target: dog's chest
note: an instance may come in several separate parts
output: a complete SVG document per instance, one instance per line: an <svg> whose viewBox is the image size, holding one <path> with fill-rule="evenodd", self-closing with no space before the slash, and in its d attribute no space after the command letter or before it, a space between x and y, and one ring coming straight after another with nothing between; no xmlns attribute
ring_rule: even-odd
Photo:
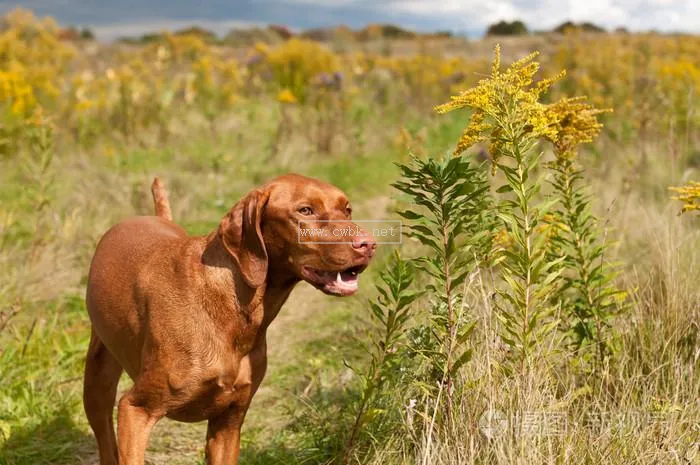
<svg viewBox="0 0 700 465"><path fill-rule="evenodd" d="M191 377L183 388L174 390L173 404L167 416L180 421L192 422L201 421L216 416L228 409L246 406L252 394L250 390L253 368L250 363L249 357L246 356L237 361L231 359L227 362L222 361L206 369L198 376Z"/></svg>

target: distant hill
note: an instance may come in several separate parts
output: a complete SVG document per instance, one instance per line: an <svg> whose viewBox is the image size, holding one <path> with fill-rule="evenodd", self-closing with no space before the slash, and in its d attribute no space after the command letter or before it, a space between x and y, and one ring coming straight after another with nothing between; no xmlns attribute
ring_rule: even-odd
<svg viewBox="0 0 700 465"><path fill-rule="evenodd" d="M291 29L283 25L270 25L265 27L236 28L229 31L224 37L220 38L212 31L196 26L176 31L174 35L194 35L207 42L225 43L232 45L248 45L256 42L277 43L295 36L314 41L325 42L341 41L346 42L364 42L378 40L414 39L419 37L442 38L452 37L452 33L448 31L440 31L433 33L419 33L391 24L370 24L360 29L353 29L344 25L309 29L299 32L295 32ZM120 41L128 43L148 43L162 39L163 32L146 33L139 37L129 37L121 38Z"/></svg>
<svg viewBox="0 0 700 465"><path fill-rule="evenodd" d="M93 31L89 28L85 28L79 29L75 27L68 27L60 30L58 34L59 39L65 41L70 41L72 42L90 40L94 40L95 38Z"/></svg>
<svg viewBox="0 0 700 465"><path fill-rule="evenodd" d="M229 45L244 46L250 46L259 42L270 44L276 44L282 42L288 38L287 34L281 31L278 27L269 26L267 27L256 27L241 29L233 29L227 33L222 42Z"/></svg>
<svg viewBox="0 0 700 465"><path fill-rule="evenodd" d="M201 27L193 26L188 28L182 29L175 32L174 35L179 36L195 36L201 39L206 42L214 42L218 41L218 36L214 32Z"/></svg>
<svg viewBox="0 0 700 465"><path fill-rule="evenodd" d="M175 31L172 35L179 36L193 36L197 37L203 41L209 43L214 43L219 41L218 36L214 32L207 29L196 26L192 26L187 28ZM138 37L123 37L117 40L121 42L133 44L144 44L158 41L163 39L166 33L167 32L155 32L144 34Z"/></svg>
<svg viewBox="0 0 700 465"><path fill-rule="evenodd" d="M344 25L334 27L316 28L306 30L300 33L300 37L310 40L323 42L340 41L358 41L358 34L349 27Z"/></svg>
<svg viewBox="0 0 700 465"><path fill-rule="evenodd" d="M407 30L395 25L387 24L371 24L357 32L357 38L362 41L381 39L410 39L415 38L418 34L412 31Z"/></svg>
<svg viewBox="0 0 700 465"><path fill-rule="evenodd" d="M554 28L552 32L559 33L579 32L600 33L607 33L606 29L590 22L576 23L571 21L567 21Z"/></svg>
<svg viewBox="0 0 700 465"><path fill-rule="evenodd" d="M528 30L526 26L522 21L517 20L512 22L504 21L500 21L489 26L486 33L487 36L505 36L524 35L528 34Z"/></svg>

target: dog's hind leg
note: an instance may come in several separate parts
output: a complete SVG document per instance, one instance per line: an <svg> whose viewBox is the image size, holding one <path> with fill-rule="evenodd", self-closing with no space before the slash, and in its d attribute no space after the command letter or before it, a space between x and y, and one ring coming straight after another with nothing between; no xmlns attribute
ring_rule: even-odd
<svg viewBox="0 0 700 465"><path fill-rule="evenodd" d="M88 420L97 440L100 458L100 465L118 465L118 451L113 422L113 413L119 379L123 370L116 359L109 351L93 331L88 350L85 370L83 400L85 410Z"/></svg>

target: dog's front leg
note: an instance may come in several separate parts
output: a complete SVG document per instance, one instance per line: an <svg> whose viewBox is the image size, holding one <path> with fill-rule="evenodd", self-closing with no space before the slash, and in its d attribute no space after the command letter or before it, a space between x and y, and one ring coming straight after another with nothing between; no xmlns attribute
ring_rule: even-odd
<svg viewBox="0 0 700 465"><path fill-rule="evenodd" d="M145 453L150 433L153 427L162 416L149 411L139 404L138 399L133 390L126 393L120 400L118 408L118 438L119 460L119 465L144 465L145 457Z"/></svg>
<svg viewBox="0 0 700 465"><path fill-rule="evenodd" d="M248 405L239 406L233 405L224 412L218 416L209 420L208 423L206 449L205 452L207 465L237 465L240 452L240 440L241 428Z"/></svg>
<svg viewBox="0 0 700 465"><path fill-rule="evenodd" d="M253 397L264 377L267 365L266 344L264 336L261 341L250 354L242 359L239 368L239 378L237 386L238 396L237 402L232 403L228 409L218 416L210 419L208 423L206 451L207 465L237 465L240 451L240 437L242 424Z"/></svg>

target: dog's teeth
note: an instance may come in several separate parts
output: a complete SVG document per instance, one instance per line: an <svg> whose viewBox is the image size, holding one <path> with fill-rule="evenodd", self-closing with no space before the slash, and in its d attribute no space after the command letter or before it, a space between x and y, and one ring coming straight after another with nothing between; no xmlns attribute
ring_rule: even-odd
<svg viewBox="0 0 700 465"><path fill-rule="evenodd" d="M343 281L341 275L340 271L339 273L338 271L337 276L336 282L338 283L342 283Z"/></svg>

